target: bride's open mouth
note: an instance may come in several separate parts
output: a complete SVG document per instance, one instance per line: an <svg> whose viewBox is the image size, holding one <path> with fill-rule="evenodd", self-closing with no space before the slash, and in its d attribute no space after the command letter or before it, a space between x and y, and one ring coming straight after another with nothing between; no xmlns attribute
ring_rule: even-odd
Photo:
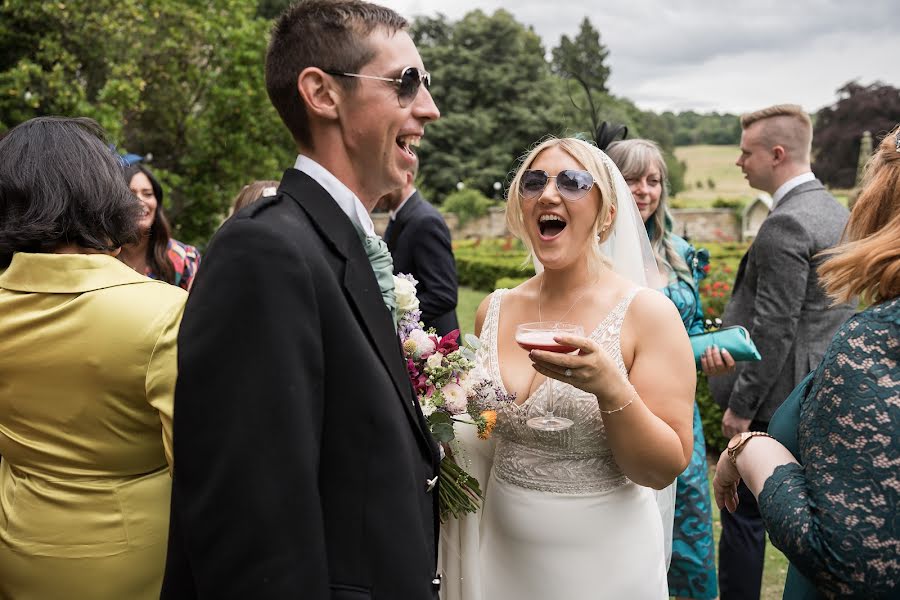
<svg viewBox="0 0 900 600"><path fill-rule="evenodd" d="M547 241L554 239L560 235L566 227L568 223L559 216L554 214L544 214L539 217L538 224L539 233L542 240Z"/></svg>

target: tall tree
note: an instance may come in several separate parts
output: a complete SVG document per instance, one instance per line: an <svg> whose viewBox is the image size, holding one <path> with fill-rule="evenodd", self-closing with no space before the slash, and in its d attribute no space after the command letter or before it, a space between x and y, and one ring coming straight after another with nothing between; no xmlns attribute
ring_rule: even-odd
<svg viewBox="0 0 900 600"><path fill-rule="evenodd" d="M151 166L165 183L167 208L179 238L202 244L222 220L232 197L248 180L278 176L280 167L290 164L293 144L268 101L263 81L263 60L269 21L255 16L256 7L240 0L212 0L202 3L161 0L148 4L139 0L70 0L58 3L6 0L0 8L0 89L9 91L0 96L0 128L8 128L31 117L52 114L97 118L120 147L139 154L154 154Z"/></svg>
<svg viewBox="0 0 900 600"><path fill-rule="evenodd" d="M873 137L873 147L877 148L880 141L900 120L900 89L878 82L866 85L851 81L838 89L839 99L834 105L822 109L816 114L813 139L814 172L824 183L841 188L849 188L854 185L861 141L864 131L870 131Z"/></svg>
<svg viewBox="0 0 900 600"><path fill-rule="evenodd" d="M458 182L477 189L489 197L494 195L493 182L505 182L518 157L540 138L550 133L561 133L565 125L562 85L551 73L539 38L536 33L515 20L509 12L500 9L490 16L476 9L454 23L442 16L417 19L413 25L412 32L426 67L433 75L432 94L442 113L442 119L429 126L419 152L421 164L420 173L438 202L455 189Z"/></svg>
<svg viewBox="0 0 900 600"><path fill-rule="evenodd" d="M609 93L606 84L610 74L610 69L605 63L609 53L607 49L600 41L600 34L592 25L587 17L582 20L578 33L573 40L566 35L562 36L559 46L552 50L552 68L555 73L576 83L583 92L583 98L587 105L584 109L589 113L593 130L599 125L599 96ZM570 98L577 107L575 98L570 91Z"/></svg>

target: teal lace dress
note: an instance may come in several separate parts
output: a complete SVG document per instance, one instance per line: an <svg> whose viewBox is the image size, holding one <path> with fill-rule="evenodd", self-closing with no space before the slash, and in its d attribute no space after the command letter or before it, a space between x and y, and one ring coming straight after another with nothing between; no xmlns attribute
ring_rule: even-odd
<svg viewBox="0 0 900 600"><path fill-rule="evenodd" d="M669 595L699 599L714 599L718 594L716 577L711 504L709 488L705 441L699 409L695 401L693 421L694 446L689 467L677 478L672 557L668 575ZM703 313L698 290L700 280L704 278L709 260L707 250L696 251L687 241L673 234L669 234L677 250L694 274L692 280L671 274L669 285L661 290L675 305L678 309L688 334L704 333Z"/></svg>
<svg viewBox="0 0 900 600"><path fill-rule="evenodd" d="M758 503L771 541L791 560L783 597L788 600L816 600L824 598L900 598L900 298L873 307L849 319L835 335L819 367L798 386L771 419L769 430L801 463L778 466L761 491Z"/></svg>

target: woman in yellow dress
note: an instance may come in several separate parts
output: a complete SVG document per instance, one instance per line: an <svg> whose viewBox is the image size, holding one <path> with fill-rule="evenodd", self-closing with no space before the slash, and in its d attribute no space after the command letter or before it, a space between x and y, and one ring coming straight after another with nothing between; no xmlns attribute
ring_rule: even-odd
<svg viewBox="0 0 900 600"><path fill-rule="evenodd" d="M176 364L176 336L187 293L183 289L145 278L114 258L122 244L135 240L139 203L123 181L118 160L103 141L103 130L92 120L42 117L20 124L0 140L0 456L0 598L52 600L58 598L135 600L159 597L166 551L171 483L171 431Z"/></svg>

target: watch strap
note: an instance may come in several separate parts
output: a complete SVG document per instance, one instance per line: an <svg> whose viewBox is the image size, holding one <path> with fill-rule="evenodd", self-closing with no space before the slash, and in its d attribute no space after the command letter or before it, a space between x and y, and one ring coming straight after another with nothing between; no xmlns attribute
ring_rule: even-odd
<svg viewBox="0 0 900 600"><path fill-rule="evenodd" d="M738 455L753 437L767 437L771 438L772 436L767 433L762 431L753 431L749 432L744 432L739 434L740 440L733 446L729 443L727 450L730 459L736 468L736 460Z"/></svg>

